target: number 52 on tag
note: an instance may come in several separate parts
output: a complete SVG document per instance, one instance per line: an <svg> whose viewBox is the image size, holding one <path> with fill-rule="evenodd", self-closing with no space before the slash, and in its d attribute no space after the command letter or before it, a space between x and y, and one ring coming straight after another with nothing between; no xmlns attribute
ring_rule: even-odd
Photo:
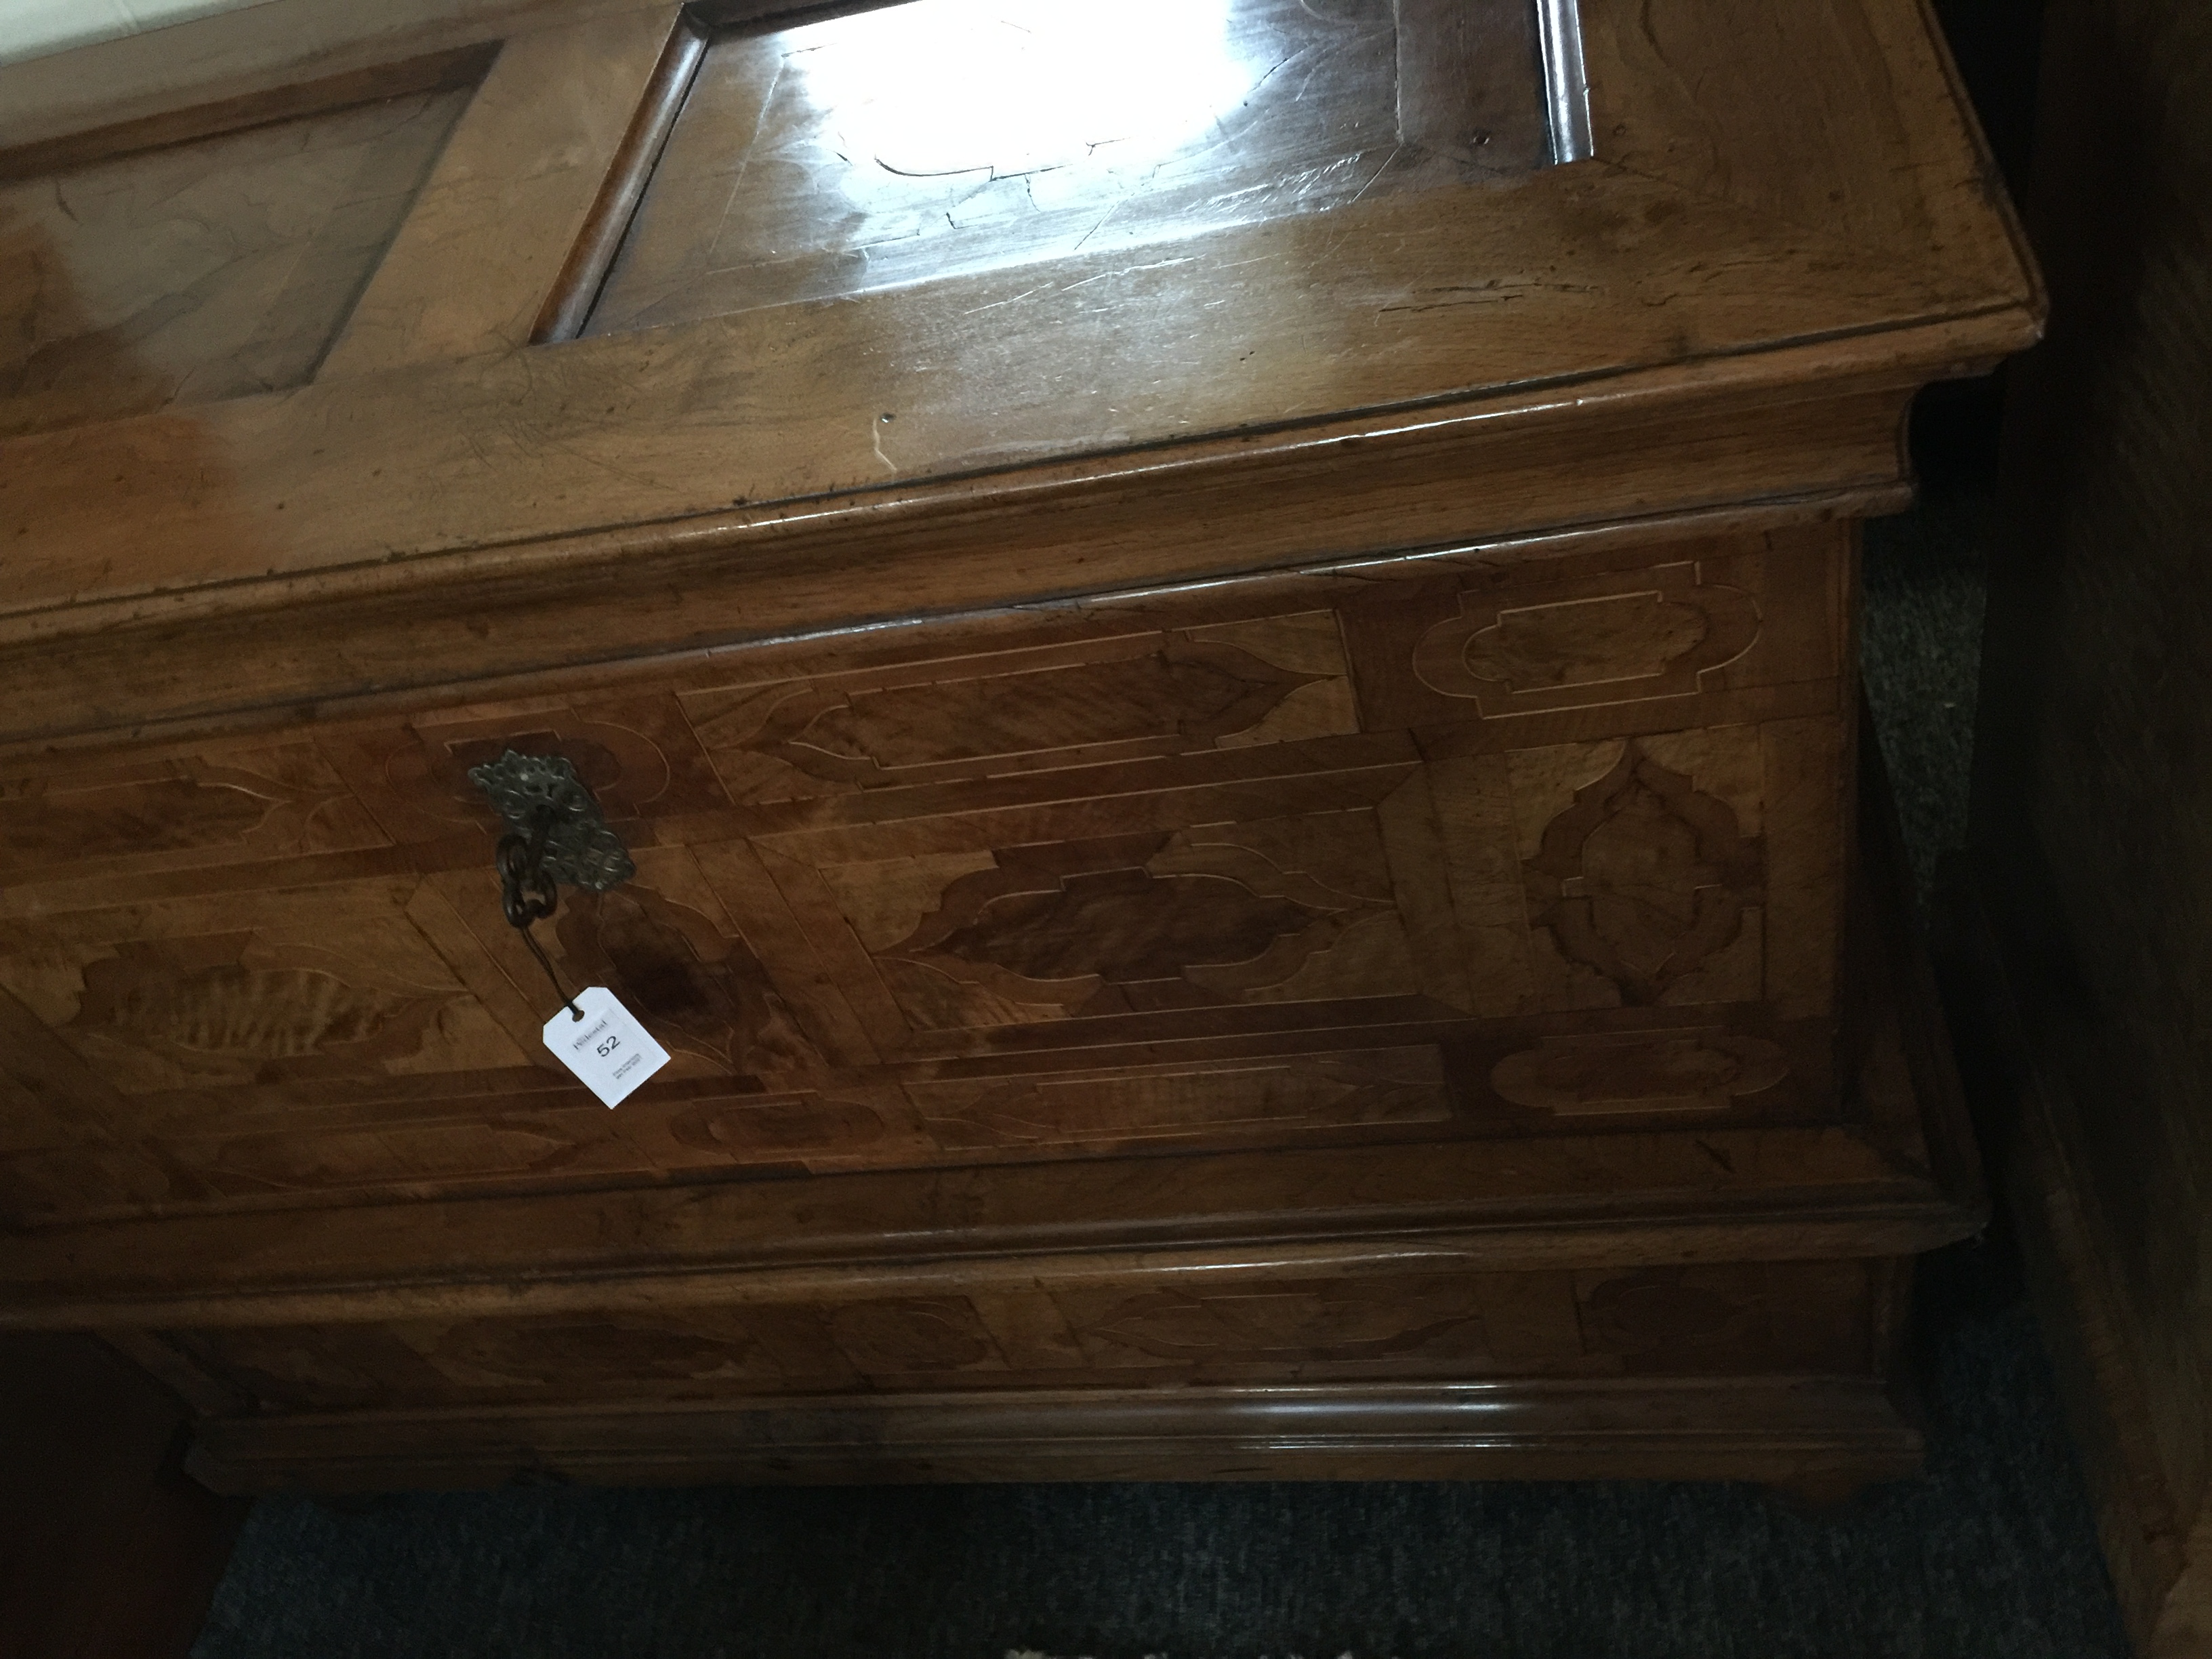
<svg viewBox="0 0 2212 1659"><path fill-rule="evenodd" d="M580 990L574 1002L580 1018L564 1007L545 1024L543 1036L549 1049L610 1109L616 1106L668 1062L669 1055L605 987Z"/></svg>

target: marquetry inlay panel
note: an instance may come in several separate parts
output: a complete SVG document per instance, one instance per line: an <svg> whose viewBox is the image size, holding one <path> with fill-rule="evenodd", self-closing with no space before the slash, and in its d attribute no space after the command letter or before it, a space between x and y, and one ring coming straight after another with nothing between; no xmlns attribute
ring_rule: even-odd
<svg viewBox="0 0 2212 1659"><path fill-rule="evenodd" d="M343 1191L468 1189L1244 1146L1567 1133L1664 1121L1814 1121L1841 1111L1833 1006L1841 837L1839 682L1759 653L1765 638L1829 640L1842 544L1807 537L1559 561L1512 582L1480 567L1410 580L1247 585L1010 625L948 651L928 632L567 694L153 750L115 765L27 774L0 787L4 1070L46 1103L9 1124L0 1194L24 1218L143 1206L294 1203ZM672 1058L620 1111L601 1109L542 1049L550 989L500 912L489 854L498 827L466 770L507 748L568 757L635 853L636 877L605 896L569 891L539 936L568 983L605 985L641 1016Z"/></svg>
<svg viewBox="0 0 2212 1659"><path fill-rule="evenodd" d="M1983 1224L1974 1160L1856 723L1857 523L1908 497L1899 422L1929 377L1984 374L2038 334L2043 305L1920 0L571 0L376 8L290 0L0 70L0 1332L58 1334L142 1370L196 1417L184 1468L211 1492L450 1488L514 1481L1576 1478L1778 1480L1814 1500L1913 1468L1921 1443L1896 1367L1913 1257ZM503 825L469 772L512 750L574 769L635 871L515 932L494 872ZM611 1110L546 1049L570 988L613 994L668 1057Z"/></svg>
<svg viewBox="0 0 2212 1659"><path fill-rule="evenodd" d="M767 801L1357 732L1346 659L1334 612L1321 611L1174 630L1114 635L1073 647L1021 650L798 680L707 688L682 694L683 708L734 801Z"/></svg>

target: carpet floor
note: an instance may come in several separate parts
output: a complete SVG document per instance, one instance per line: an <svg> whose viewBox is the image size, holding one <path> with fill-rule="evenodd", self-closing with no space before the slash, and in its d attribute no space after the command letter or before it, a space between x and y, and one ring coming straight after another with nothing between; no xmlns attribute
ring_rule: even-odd
<svg viewBox="0 0 2212 1659"><path fill-rule="evenodd" d="M390 1498L343 1508L308 1499L264 1499L249 1518L193 1659L1007 1659L1007 1655L1173 1659L2122 1659L2127 1650L2048 1370L2008 1244L1996 1234L1933 1255L1923 1266L1915 1329L1930 1417L1925 1477L1871 1491L1837 1514L1807 1517L1755 1490L1720 1485L1395 1484L628 1491L544 1488ZM1923 890L1937 853L1961 841L1981 616L1987 494L1935 491L1911 514L1869 527L1863 663Z"/></svg>

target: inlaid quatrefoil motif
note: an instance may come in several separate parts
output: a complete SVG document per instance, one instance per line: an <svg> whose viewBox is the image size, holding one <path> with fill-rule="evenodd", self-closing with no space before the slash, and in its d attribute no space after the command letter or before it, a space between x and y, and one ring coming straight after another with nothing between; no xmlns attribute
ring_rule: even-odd
<svg viewBox="0 0 2212 1659"><path fill-rule="evenodd" d="M1763 902L1764 849L1760 841L1742 836L1729 804L1697 790L1690 779L1661 766L1631 739L1611 771L1576 792L1574 804L1547 826L1537 856L1523 862L1524 880L1532 924L1549 929L1565 956L1595 969L1616 984L1626 1004L1650 1005L1737 939L1747 908Z"/></svg>

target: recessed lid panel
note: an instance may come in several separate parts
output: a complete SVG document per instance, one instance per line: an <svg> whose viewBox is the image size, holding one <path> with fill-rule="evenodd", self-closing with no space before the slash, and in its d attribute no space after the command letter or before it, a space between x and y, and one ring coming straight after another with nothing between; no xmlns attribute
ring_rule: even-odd
<svg viewBox="0 0 2212 1659"><path fill-rule="evenodd" d="M328 111L107 156L46 173L0 179L0 436L139 415L173 404L197 404L302 384L344 323L471 95L467 86L441 85Z"/></svg>
<svg viewBox="0 0 2212 1659"><path fill-rule="evenodd" d="M1186 238L1232 225L1327 210L1364 196L1505 178L1545 165L1553 152L1536 11L1529 0L909 0L798 26L726 33L713 40L585 331L607 333Z"/></svg>

